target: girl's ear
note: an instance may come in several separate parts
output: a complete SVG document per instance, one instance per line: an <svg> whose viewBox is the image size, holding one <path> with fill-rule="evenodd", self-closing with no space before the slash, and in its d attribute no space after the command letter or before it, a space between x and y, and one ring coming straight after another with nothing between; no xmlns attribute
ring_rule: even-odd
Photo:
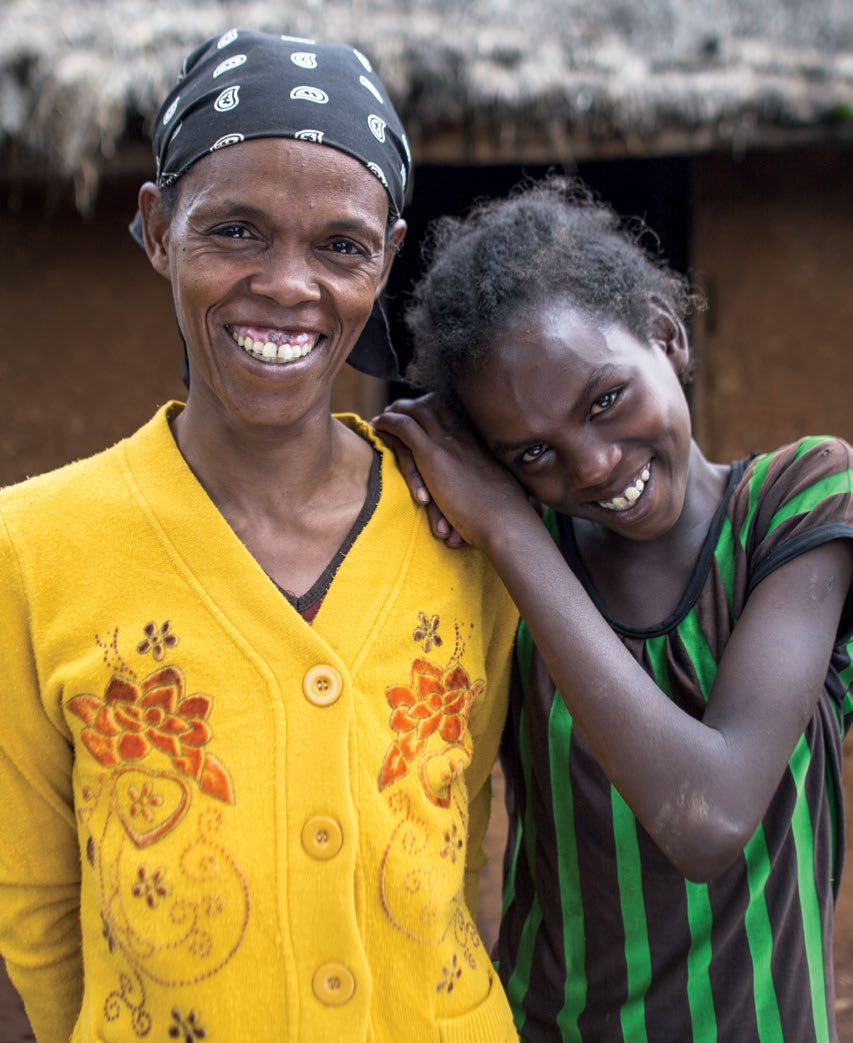
<svg viewBox="0 0 853 1043"><path fill-rule="evenodd" d="M146 182L141 186L138 197L138 206L141 218L143 240L146 253L154 269L166 279L170 278L168 243L169 239L170 223L163 207L159 190L152 182Z"/></svg>
<svg viewBox="0 0 853 1043"><path fill-rule="evenodd" d="M660 347L670 361L676 374L681 378L687 373L690 361L690 349L689 342L684 324L674 313L668 303L662 298L653 295L650 299L650 339L652 344Z"/></svg>

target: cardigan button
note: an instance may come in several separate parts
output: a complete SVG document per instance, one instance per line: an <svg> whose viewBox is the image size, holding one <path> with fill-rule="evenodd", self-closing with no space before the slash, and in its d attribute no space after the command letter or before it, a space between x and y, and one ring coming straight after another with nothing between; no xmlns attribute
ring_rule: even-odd
<svg viewBox="0 0 853 1043"><path fill-rule="evenodd" d="M304 849L312 857L318 860L328 860L334 857L340 851L343 841L343 835L340 825L333 818L326 816L314 816L305 823L302 831L301 838Z"/></svg>
<svg viewBox="0 0 853 1043"><path fill-rule="evenodd" d="M355 981L353 975L346 966L340 963L332 962L320 966L314 974L312 985L315 996L323 1004L329 1006L342 1006L350 1000L355 990Z"/></svg>
<svg viewBox="0 0 853 1043"><path fill-rule="evenodd" d="M341 675L334 667L327 665L317 665L308 670L303 679L303 691L306 698L316 706L329 706L339 698L343 687Z"/></svg>

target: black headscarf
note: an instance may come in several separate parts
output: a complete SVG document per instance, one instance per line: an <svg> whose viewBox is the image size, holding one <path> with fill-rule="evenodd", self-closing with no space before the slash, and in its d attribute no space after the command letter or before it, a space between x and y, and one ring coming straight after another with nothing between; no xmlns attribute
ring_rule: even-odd
<svg viewBox="0 0 853 1043"><path fill-rule="evenodd" d="M386 187L392 219L400 216L411 189L412 159L403 126L368 58L348 45L323 43L244 29L234 29L205 41L187 57L178 80L159 110L153 135L157 186L164 189L176 182L193 164L213 151L255 138L284 137L308 141L343 151L362 163ZM400 378L384 313L378 301L347 362L368 374L392 380ZM141 220L138 212L131 225L131 234L142 245Z"/></svg>

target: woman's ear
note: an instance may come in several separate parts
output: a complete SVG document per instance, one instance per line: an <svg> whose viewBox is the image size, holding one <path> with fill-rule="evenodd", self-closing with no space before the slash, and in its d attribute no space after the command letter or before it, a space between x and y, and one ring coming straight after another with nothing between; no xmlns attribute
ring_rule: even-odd
<svg viewBox="0 0 853 1043"><path fill-rule="evenodd" d="M388 236L386 244L386 256L383 265L383 269L376 295L378 297L385 288L393 262L402 245L408 227L404 220L398 219L393 226Z"/></svg>
<svg viewBox="0 0 853 1043"><path fill-rule="evenodd" d="M670 361L676 374L681 378L688 372L690 361L690 348L685 325L675 314L666 300L656 296L652 296L649 303L650 311L650 339L653 345L660 347Z"/></svg>
<svg viewBox="0 0 853 1043"><path fill-rule="evenodd" d="M154 269L166 279L170 279L169 256L169 240L170 222L163 205L159 189L151 182L146 182L140 188L138 198L138 207L141 219L142 233L145 251Z"/></svg>

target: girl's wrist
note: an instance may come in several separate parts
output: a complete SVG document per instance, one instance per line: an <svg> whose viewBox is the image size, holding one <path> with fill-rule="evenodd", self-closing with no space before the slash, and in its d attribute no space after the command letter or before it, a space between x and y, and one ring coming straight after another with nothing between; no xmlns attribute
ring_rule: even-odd
<svg viewBox="0 0 853 1043"><path fill-rule="evenodd" d="M550 541L550 537L537 511L525 498L511 504L510 510L502 509L477 539L476 543L487 555L499 570L503 562L512 563L523 559L528 548L534 543L541 533Z"/></svg>

